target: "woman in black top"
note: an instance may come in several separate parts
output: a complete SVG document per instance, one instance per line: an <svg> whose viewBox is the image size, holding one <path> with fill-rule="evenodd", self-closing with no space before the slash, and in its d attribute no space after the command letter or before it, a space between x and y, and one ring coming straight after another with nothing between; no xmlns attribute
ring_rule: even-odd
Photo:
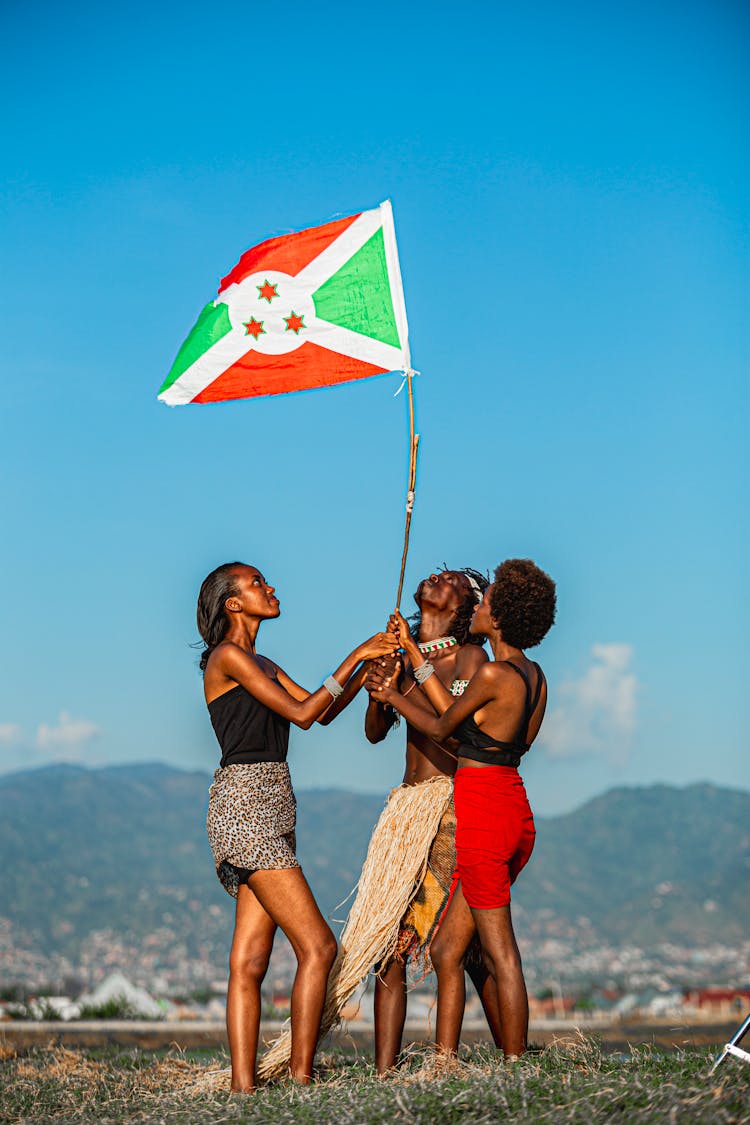
<svg viewBox="0 0 750 1125"><path fill-rule="evenodd" d="M531 855L535 835L533 819L517 767L539 731L546 706L546 683L540 666L528 660L523 650L540 643L555 619L555 583L529 560L513 559L501 564L475 611L469 631L488 637L495 659L479 667L462 696L453 698L418 651L400 614L392 620L402 644L437 714L431 715L392 688L390 676L373 671L366 682L375 699L391 705L415 727L441 743L451 735L458 741L458 764L454 784L457 865L452 898L430 951L438 979L437 1045L446 1051L457 1051L465 1000L463 960L474 933L478 932L486 965L496 984L506 1058L518 1056L526 1049L529 1004L510 913L510 886Z"/></svg>
<svg viewBox="0 0 750 1125"><path fill-rule="evenodd" d="M227 1023L232 1065L232 1090L253 1091L261 1006L261 986L268 964L277 925L288 937L298 962L291 1000L291 1076L303 1084L310 1081L328 974L336 953L336 941L319 910L294 854L295 802L286 760L290 722L307 730L315 720L329 722L353 696L362 679L352 675L361 661L393 652L398 642L392 633L379 633L353 651L320 689L309 694L272 661L256 653L256 638L262 620L279 617L279 601L261 573L254 567L232 562L215 569L202 584L197 609L198 629L206 645L201 660L205 697L223 755L210 792L207 826L219 878L237 900L227 999Z"/></svg>

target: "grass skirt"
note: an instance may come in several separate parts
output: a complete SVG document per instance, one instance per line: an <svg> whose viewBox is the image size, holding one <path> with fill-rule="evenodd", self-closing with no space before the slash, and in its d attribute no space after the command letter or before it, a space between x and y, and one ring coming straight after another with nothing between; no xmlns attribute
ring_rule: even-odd
<svg viewBox="0 0 750 1125"><path fill-rule="evenodd" d="M392 791L373 832L357 889L357 894L341 936L338 954L329 977L320 1034L325 1035L338 1020L342 1009L360 984L374 967L391 958L397 951L404 917L427 872L431 849L443 817L451 802L452 780L441 775L414 786L403 785ZM280 1034L260 1061L258 1080L269 1081L287 1074L291 1051L291 1031L287 1028Z"/></svg>
<svg viewBox="0 0 750 1125"><path fill-rule="evenodd" d="M402 919L396 953L400 957L409 960L413 972L422 980L431 970L429 947L449 901L456 860L455 834L456 820L452 798L444 812L430 848L425 874Z"/></svg>

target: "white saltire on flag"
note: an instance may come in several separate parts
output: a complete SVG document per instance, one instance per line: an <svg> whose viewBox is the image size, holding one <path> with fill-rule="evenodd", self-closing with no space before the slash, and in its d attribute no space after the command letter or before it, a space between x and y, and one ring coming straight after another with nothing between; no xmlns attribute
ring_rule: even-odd
<svg viewBox="0 0 750 1125"><path fill-rule="evenodd" d="M247 251L221 283L217 298L205 306L179 352L157 397L169 404L202 403L289 392L346 382L391 371L410 370L407 321L390 200L376 208L293 234L272 238Z"/></svg>

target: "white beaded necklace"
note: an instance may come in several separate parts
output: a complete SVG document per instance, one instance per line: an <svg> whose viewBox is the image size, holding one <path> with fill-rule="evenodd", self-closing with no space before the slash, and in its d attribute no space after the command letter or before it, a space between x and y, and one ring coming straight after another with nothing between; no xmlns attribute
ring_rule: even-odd
<svg viewBox="0 0 750 1125"><path fill-rule="evenodd" d="M459 646L456 638L452 636L446 636L427 642L418 642L419 651L424 655L428 655L443 650L448 650Z"/></svg>

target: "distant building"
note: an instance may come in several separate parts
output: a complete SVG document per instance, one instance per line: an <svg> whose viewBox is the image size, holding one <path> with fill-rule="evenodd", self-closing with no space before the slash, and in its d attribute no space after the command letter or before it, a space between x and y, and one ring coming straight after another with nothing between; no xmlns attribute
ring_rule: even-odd
<svg viewBox="0 0 750 1125"><path fill-rule="evenodd" d="M529 1015L533 1020L546 1019L565 1018L572 1014L576 1006L576 997L568 995L554 995L542 997L541 999L529 995Z"/></svg>
<svg viewBox="0 0 750 1125"><path fill-rule="evenodd" d="M745 1012L750 1011L750 989L708 988L690 990L684 993L685 1003L696 1009L705 1015L733 1018Z"/></svg>
<svg viewBox="0 0 750 1125"><path fill-rule="evenodd" d="M121 1002L133 1015L148 1019L156 1019L164 1017L164 1011L145 989L135 986L119 970L109 974L97 987L93 992L79 997L78 1004L82 1008L100 1008L113 1001Z"/></svg>

